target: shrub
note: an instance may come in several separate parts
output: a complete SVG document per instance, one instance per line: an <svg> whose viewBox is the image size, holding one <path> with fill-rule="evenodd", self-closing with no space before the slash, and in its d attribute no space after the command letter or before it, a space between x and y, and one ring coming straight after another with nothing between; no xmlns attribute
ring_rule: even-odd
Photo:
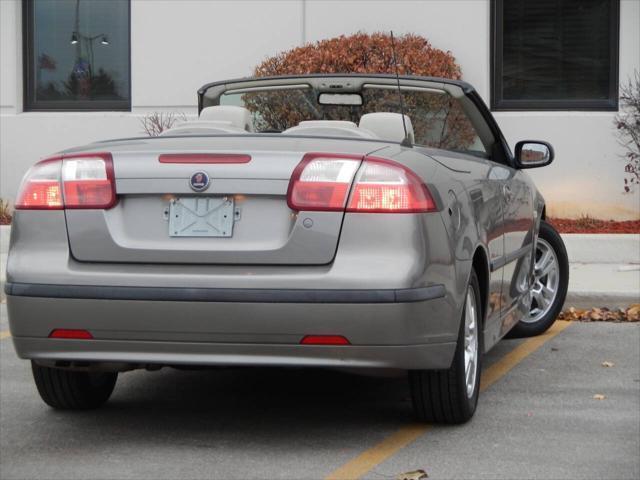
<svg viewBox="0 0 640 480"><path fill-rule="evenodd" d="M294 75L316 73L394 73L391 39L390 35L385 33L368 34L360 32L353 35L326 39L289 50L268 58L255 68L254 74L259 77L290 74ZM423 37L412 34L406 34L395 39L399 74L441 77L455 79L461 79L461 70L452 54L435 48Z"/></svg>
<svg viewBox="0 0 640 480"><path fill-rule="evenodd" d="M0 225L7 225L11 224L12 218L11 209L8 201L0 198Z"/></svg>

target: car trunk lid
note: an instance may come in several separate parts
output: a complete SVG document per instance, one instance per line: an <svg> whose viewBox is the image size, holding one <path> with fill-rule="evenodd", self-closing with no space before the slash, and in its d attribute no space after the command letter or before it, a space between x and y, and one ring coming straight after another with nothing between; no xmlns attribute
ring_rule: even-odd
<svg viewBox="0 0 640 480"><path fill-rule="evenodd" d="M76 260L89 262L114 262L204 264L290 264L320 265L330 263L335 255L344 213L340 211L292 211L287 204L287 191L293 171L308 151L330 149L361 157L384 146L378 143L338 141L330 142L272 139L238 139L224 138L198 138L198 148L187 147L197 142L178 139L163 141L124 142L99 145L103 150L107 148L112 153L118 203L108 210L89 209L67 210L66 216L71 252Z"/></svg>

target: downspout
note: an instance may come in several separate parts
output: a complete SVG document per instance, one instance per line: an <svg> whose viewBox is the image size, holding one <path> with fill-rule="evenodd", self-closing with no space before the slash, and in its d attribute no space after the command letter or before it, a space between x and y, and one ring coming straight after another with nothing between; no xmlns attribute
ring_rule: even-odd
<svg viewBox="0 0 640 480"><path fill-rule="evenodd" d="M306 42L306 0L301 0L301 46L305 44Z"/></svg>

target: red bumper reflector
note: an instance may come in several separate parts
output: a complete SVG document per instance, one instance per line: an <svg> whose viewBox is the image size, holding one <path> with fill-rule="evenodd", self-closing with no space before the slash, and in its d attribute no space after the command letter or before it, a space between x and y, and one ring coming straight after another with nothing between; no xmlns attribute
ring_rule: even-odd
<svg viewBox="0 0 640 480"><path fill-rule="evenodd" d="M300 343L304 345L350 345L349 340L343 336L337 335L308 335L303 337Z"/></svg>
<svg viewBox="0 0 640 480"><path fill-rule="evenodd" d="M249 163L251 160L251 156L243 154L192 154L179 153L175 154L163 154L159 155L159 162L162 163L187 164L240 164Z"/></svg>
<svg viewBox="0 0 640 480"><path fill-rule="evenodd" d="M49 338L70 339L94 339L90 332L86 330L72 329L55 329L49 334Z"/></svg>

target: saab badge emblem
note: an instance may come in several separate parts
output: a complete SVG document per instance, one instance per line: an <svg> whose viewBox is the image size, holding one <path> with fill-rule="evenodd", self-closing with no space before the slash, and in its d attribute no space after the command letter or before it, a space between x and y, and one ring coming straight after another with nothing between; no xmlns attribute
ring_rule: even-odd
<svg viewBox="0 0 640 480"><path fill-rule="evenodd" d="M207 189L210 183L209 177L207 173L202 171L198 171L191 175L190 180L190 186L193 190L197 192L201 192Z"/></svg>

